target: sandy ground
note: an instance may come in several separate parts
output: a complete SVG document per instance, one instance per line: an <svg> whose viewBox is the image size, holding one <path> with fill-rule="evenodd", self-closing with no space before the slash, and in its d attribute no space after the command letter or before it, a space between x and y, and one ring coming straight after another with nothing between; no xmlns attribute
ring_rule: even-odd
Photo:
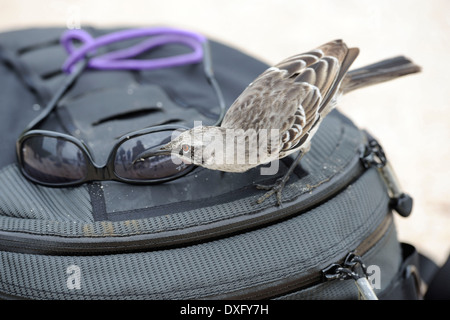
<svg viewBox="0 0 450 320"><path fill-rule="evenodd" d="M289 55L305 51L330 40L342 38L351 46L359 46L361 53L354 66L361 66L387 57L403 54L411 58L423 67L423 73L352 93L344 98L340 110L349 116L362 128L366 128L381 141L395 169L404 189L414 197L415 202L413 214L408 218L397 218L400 239L413 244L422 252L440 264L444 262L450 250L450 171L448 167L450 160L450 105L449 75L450 31L450 1L446 0L346 0L342 1L324 0L253 0L249 1L239 0L216 1L210 0L181 0L73 1L0 0L0 31L27 27L51 25L73 27L86 25L105 26L133 25L138 26L165 25L192 29L244 51L268 63L275 63Z"/></svg>

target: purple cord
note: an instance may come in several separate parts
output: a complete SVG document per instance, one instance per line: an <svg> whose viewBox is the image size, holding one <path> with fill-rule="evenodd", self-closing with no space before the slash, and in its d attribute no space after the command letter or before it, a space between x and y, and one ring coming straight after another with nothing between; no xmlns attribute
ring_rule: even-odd
<svg viewBox="0 0 450 320"><path fill-rule="evenodd" d="M90 34L81 29L68 30L61 36L61 43L69 54L69 56L63 64L63 71L69 73L76 64L81 60L85 58L88 53L94 53L97 48L113 43L136 38L152 36L151 38L131 47L106 53L106 54L91 58L88 63L88 67L98 69L111 70L116 69L147 70L178 66L186 64L197 63L203 60L203 44L207 39L200 34L185 30L163 27L155 28L129 29L108 34L94 39ZM176 43L185 45L194 50L190 53L167 57L148 60L136 59L129 59L153 48L171 43ZM73 40L79 40L84 44L78 48L73 47Z"/></svg>

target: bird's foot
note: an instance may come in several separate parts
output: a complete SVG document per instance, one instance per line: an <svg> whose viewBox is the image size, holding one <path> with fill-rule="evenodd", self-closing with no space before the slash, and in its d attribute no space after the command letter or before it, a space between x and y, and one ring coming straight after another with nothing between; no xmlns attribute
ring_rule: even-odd
<svg viewBox="0 0 450 320"><path fill-rule="evenodd" d="M276 194L277 200L277 204L280 206L282 202L282 191L286 183L289 179L289 175L283 177L278 179L275 183L271 185L267 185L255 184L256 188L262 190L268 190L264 195L259 198L258 197L257 203L260 204L264 202L267 199L274 194Z"/></svg>

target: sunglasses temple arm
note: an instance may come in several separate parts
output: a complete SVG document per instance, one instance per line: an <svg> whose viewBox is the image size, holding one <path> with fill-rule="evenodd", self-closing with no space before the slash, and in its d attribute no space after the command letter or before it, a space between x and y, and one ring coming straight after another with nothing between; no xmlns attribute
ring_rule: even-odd
<svg viewBox="0 0 450 320"><path fill-rule="evenodd" d="M224 99L223 94L217 81L214 75L211 56L210 48L207 40L202 43L204 55L204 71L208 81L213 88L216 94L219 103L220 109L220 115L218 119L214 125L220 125L225 115L226 111L226 107Z"/></svg>
<svg viewBox="0 0 450 320"><path fill-rule="evenodd" d="M83 71L88 65L88 59L86 58L81 61L77 66L65 79L62 85L52 97L52 99L48 102L46 106L39 116L34 119L28 125L23 131L23 133L27 132L35 127L49 115L56 107L58 102L61 98L70 88Z"/></svg>

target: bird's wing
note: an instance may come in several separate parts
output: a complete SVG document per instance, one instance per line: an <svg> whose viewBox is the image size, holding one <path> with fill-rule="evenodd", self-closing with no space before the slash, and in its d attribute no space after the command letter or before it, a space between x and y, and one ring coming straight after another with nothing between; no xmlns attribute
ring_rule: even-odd
<svg viewBox="0 0 450 320"><path fill-rule="evenodd" d="M226 128L253 129L257 131L264 129L268 130L277 129L282 140L281 151L297 148L303 143L307 141L313 127L319 123L321 114L332 97L336 92L342 79L358 53L358 49L348 49L344 42L340 40L336 40L323 45L314 50L287 58L264 72L253 81L242 93L231 106L225 116L221 126Z"/></svg>
<svg viewBox="0 0 450 320"><path fill-rule="evenodd" d="M294 122L291 123L291 127L282 135L282 145L281 150L285 151L298 148L312 137L313 131L323 118L330 110L329 105L331 100L336 94L341 82L353 61L355 60L359 52L357 48L348 48L342 40L336 40L325 44L312 51L293 56L281 62L275 66L279 69L287 71L288 78L293 80L292 85L296 85L303 89L298 91L300 101L298 108L295 112Z"/></svg>

